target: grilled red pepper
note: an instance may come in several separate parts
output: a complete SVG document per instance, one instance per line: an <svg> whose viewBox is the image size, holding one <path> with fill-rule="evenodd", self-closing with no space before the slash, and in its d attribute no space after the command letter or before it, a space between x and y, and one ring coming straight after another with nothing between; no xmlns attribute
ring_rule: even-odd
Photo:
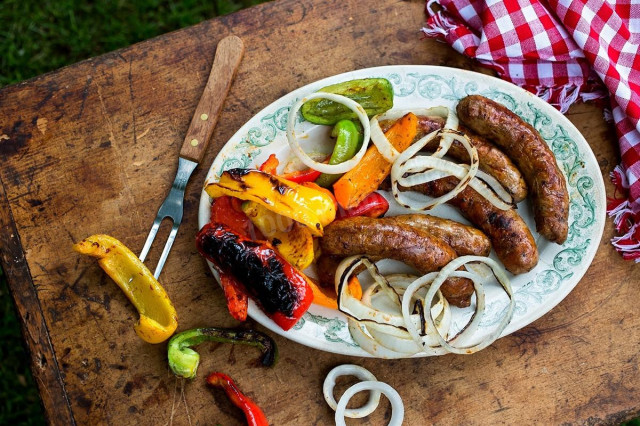
<svg viewBox="0 0 640 426"><path fill-rule="evenodd" d="M321 174L321 172L311 169L307 169L283 174L279 176L290 181L297 183L314 182ZM268 158L259 168L260 171L277 176L277 169L279 162L275 154L271 154Z"/></svg>
<svg viewBox="0 0 640 426"><path fill-rule="evenodd" d="M244 395L230 377L220 372L214 372L209 375L206 380L209 385L222 388L225 392L232 403L241 409L244 413L249 426L268 426L269 424L267 418L257 404L248 397Z"/></svg>
<svg viewBox="0 0 640 426"><path fill-rule="evenodd" d="M212 262L219 272L229 274L239 281L270 318L284 330L290 329L301 317L313 301L313 294L305 276L282 257L268 242L251 240L238 234L225 225L210 223L203 227L197 235L196 244L199 251L205 258Z"/></svg>
<svg viewBox="0 0 640 426"><path fill-rule="evenodd" d="M215 199L211 207L211 222L224 224L238 234L249 238L256 235L259 231L255 229L251 221L241 209L241 205L242 201L234 197L224 196L219 198ZM231 275L219 270L221 288L222 286L227 302L227 306L232 317L239 321L245 321L247 317L248 305L248 297L247 292L242 285Z"/></svg>
<svg viewBox="0 0 640 426"><path fill-rule="evenodd" d="M248 296L245 288L230 274L218 271L220 278L220 283L225 295L229 312L233 318L239 321L245 321L247 317L248 307Z"/></svg>
<svg viewBox="0 0 640 426"><path fill-rule="evenodd" d="M268 158L259 168L260 171L270 174L275 175L277 172L277 168L279 164L279 160L277 158L275 154L271 154Z"/></svg>
<svg viewBox="0 0 640 426"><path fill-rule="evenodd" d="M283 178L296 183L314 182L321 174L321 172L311 169L307 169L305 170L297 171L281 175L279 176Z"/></svg>
<svg viewBox="0 0 640 426"><path fill-rule="evenodd" d="M256 231L251 221L242 210L241 205L243 201L231 196L222 196L214 200L211 209L210 221L213 223L218 223L226 225L232 230L240 235L247 237L255 236Z"/></svg>
<svg viewBox="0 0 640 426"><path fill-rule="evenodd" d="M389 208L389 203L383 196L376 192L370 194L361 202L355 207L347 210L339 208L335 219L342 219L357 216L362 216L376 218L385 214Z"/></svg>

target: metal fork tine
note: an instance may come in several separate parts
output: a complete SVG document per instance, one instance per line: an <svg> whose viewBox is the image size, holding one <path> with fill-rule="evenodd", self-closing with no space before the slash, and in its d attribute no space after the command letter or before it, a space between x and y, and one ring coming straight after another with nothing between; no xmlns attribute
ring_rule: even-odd
<svg viewBox="0 0 640 426"><path fill-rule="evenodd" d="M244 52L244 46L240 38L233 36L227 36L219 43L208 80L189 127L178 158L178 168L171 189L161 205L140 255L140 260L144 261L149 252L162 221L166 218L170 218L173 223L172 228L153 275L157 279L163 268L175 239L177 232L182 220L185 189L191 175L204 155L207 146L212 135L224 102Z"/></svg>
<svg viewBox="0 0 640 426"><path fill-rule="evenodd" d="M139 258L143 263L150 249L158 231L162 219L157 216L155 219L150 232L146 240Z"/></svg>
<svg viewBox="0 0 640 426"><path fill-rule="evenodd" d="M176 236L180 223L174 223L160 258L157 264L156 269L153 276L157 279L162 271L164 264L167 258Z"/></svg>

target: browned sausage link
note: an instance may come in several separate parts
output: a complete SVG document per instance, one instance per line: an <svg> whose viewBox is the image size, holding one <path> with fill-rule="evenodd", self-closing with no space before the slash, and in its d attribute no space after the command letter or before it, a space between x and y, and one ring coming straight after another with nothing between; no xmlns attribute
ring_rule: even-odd
<svg viewBox="0 0 640 426"><path fill-rule="evenodd" d="M422 230L388 220L362 217L353 217L333 222L324 229L324 235L320 241L323 255L346 256L364 254L377 258L385 258L399 260L416 269L422 274L439 270L457 256L454 250L447 244ZM441 289L444 295L450 303L461 307L468 306L473 289L473 284L469 279L453 278L447 280Z"/></svg>
<svg viewBox="0 0 640 426"><path fill-rule="evenodd" d="M516 204L527 197L527 187L521 173L508 156L500 150L492 143L486 139L474 133L470 129L459 125L458 130L468 136L472 145L477 149L479 161L479 168L496 179L512 197ZM435 116L418 116L418 132L415 141L434 131L444 127L445 119ZM470 159L467 151L461 143L454 141L448 151L447 155L463 163L469 163ZM440 141L435 138L423 148L427 151L435 151ZM383 129L391 126L393 121L389 120L380 123Z"/></svg>
<svg viewBox="0 0 640 426"><path fill-rule="evenodd" d="M497 255L507 270L514 274L519 274L527 272L536 266L538 259L537 247L530 231L526 224L514 209L508 210L502 210L494 206L487 200L468 185L465 189L448 202L458 208L465 217L488 236ZM453 190L459 181L453 177L449 177L412 187L411 189L433 197L439 197Z"/></svg>
<svg viewBox="0 0 640 426"><path fill-rule="evenodd" d="M411 226L415 228L421 229L444 241L452 247L458 256L469 255L488 256L491 250L491 243L488 237L476 228L462 224L458 222L425 214L410 214L384 218L394 222Z"/></svg>
<svg viewBox="0 0 640 426"><path fill-rule="evenodd" d="M340 256L332 256L323 253L315 259L315 266L316 272L320 286L327 288L335 289L335 274L340 263L344 258Z"/></svg>
<svg viewBox="0 0 640 426"><path fill-rule="evenodd" d="M517 165L524 177L532 196L536 226L538 232L549 240L561 244L566 240L568 229L569 201L565 178L558 166L554 155L549 147L534 128L504 106L479 95L472 95L461 100L456 108L460 120L475 132L493 141L502 148L505 152Z"/></svg>

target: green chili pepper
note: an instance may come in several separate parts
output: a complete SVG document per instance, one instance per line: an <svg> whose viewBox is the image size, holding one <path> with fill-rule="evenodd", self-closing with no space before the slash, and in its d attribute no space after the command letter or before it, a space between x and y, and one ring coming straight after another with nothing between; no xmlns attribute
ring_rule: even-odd
<svg viewBox="0 0 640 426"><path fill-rule="evenodd" d="M362 145L363 141L363 134L360 122L356 123L350 120L340 120L334 127L330 136L337 138L334 149L329 161L330 165L340 164L352 158L358 151ZM321 174L318 178L315 183L323 187L328 188L343 175L340 174Z"/></svg>
<svg viewBox="0 0 640 426"><path fill-rule="evenodd" d="M185 331L175 335L170 339L168 346L168 359L171 370L178 376L191 379L195 377L199 363L200 357L198 353L190 348L203 342L208 341L223 343L241 344L258 347L261 351L261 364L268 367L274 366L278 354L276 345L272 338L265 334L254 330L242 330L219 328L198 328Z"/></svg>
<svg viewBox="0 0 640 426"><path fill-rule="evenodd" d="M363 107L369 117L385 112L393 107L393 87L387 79L381 78L368 78L348 81L324 87L319 92L333 93L345 96L355 101ZM343 119L357 119L356 114L345 106L339 103L325 99L317 98L306 102L301 109L301 113L306 120L315 124L332 125Z"/></svg>

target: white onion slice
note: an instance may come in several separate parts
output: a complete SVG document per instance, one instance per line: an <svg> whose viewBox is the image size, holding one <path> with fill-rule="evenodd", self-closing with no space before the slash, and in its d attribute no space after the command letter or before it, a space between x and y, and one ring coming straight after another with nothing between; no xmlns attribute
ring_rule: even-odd
<svg viewBox="0 0 640 426"><path fill-rule="evenodd" d="M400 153L391 143L383 132L380 126L377 116L375 116L370 120L371 136L370 134L371 140L375 145L379 152L389 163L393 163Z"/></svg>
<svg viewBox="0 0 640 426"><path fill-rule="evenodd" d="M392 414L388 426L401 426L404 418L404 406L401 397L395 389L386 383L378 381L362 381L348 388L339 400L335 413L335 420L336 426L346 426L344 413L347 405L350 400L355 394L364 390L368 390L372 392L377 391L382 392L390 401L392 409Z"/></svg>
<svg viewBox="0 0 640 426"><path fill-rule="evenodd" d="M448 303L439 291L437 302L432 304L430 312L435 321L437 329L430 329L426 322L426 315L413 314L406 318L402 317L400 296L416 277L398 274L388 277L394 282L394 286L379 273L376 266L365 256L353 256L342 261L336 272L336 280L338 299L338 309L347 315L352 336L362 349L376 356L383 358L407 357L420 352L425 352L430 355L440 355L447 352L439 347L438 334L447 335L451 324L451 315ZM358 300L348 292L348 280L355 270L361 263L367 267L375 282L364 291L362 298ZM406 329L406 321L410 321L415 328L423 328L427 331L421 338L421 344L417 345ZM435 278L437 273L429 274Z"/></svg>
<svg viewBox="0 0 640 426"><path fill-rule="evenodd" d="M468 185L499 209L507 210L512 208L512 198L502 186L494 178L478 169L479 162L476 149L466 136L456 131L446 130L438 130L427 135L412 145L397 157L393 165L391 173L391 185L392 193L397 202L403 206L415 210L427 210L435 207L450 200L458 194ZM426 201L421 202L404 196L398 186L408 188L436 180L448 176L453 176L460 180L453 190L439 197L433 198L428 196ZM445 155L453 140L460 142L466 148L471 160L471 165L462 165L440 158ZM440 144L437 151L432 155L424 155L416 156L421 149L438 136L441 136Z"/></svg>
<svg viewBox="0 0 640 426"><path fill-rule="evenodd" d="M398 327L404 327L404 320L402 316L381 312L366 305L360 300L354 297L349 293L347 282L349 278L360 264L365 264L369 270L374 279L384 278L379 273L376 266L365 256L352 256L342 261L338 267L336 273L336 289L338 309L348 316L361 321L367 320L386 324Z"/></svg>
<svg viewBox="0 0 640 426"><path fill-rule="evenodd" d="M426 210L448 201L454 197L465 188L474 177L478 169L479 163L477 151L466 136L454 130L441 130L431 133L415 143L398 157L392 167L391 176L393 197L403 206L416 210ZM398 185L408 187L438 179L437 174L429 173L434 169L443 171L458 178L459 182L453 190L439 197L431 199L423 203L405 199L399 191ZM457 140L466 148L471 160L470 165L466 167L441 158L447 151L453 140ZM411 158L432 140L441 135L441 143L436 152L431 156L420 156ZM444 141L448 141L448 146L442 147ZM404 176L408 173L413 175L409 177ZM424 177L419 173L428 173ZM422 179L428 177L428 180Z"/></svg>
<svg viewBox="0 0 640 426"><path fill-rule="evenodd" d="M413 113L417 116L438 116L446 119L444 128L449 129L457 129L458 125L458 119L456 115L450 112L449 108L442 106L414 109L408 110L391 110L373 117L370 122L371 130L371 140L376 146L381 155L390 163L394 163L399 156L400 152L395 149L382 130L379 122L385 120L397 120L409 113ZM453 141L448 137L441 142L442 151L440 147L437 152L443 151L438 156L444 155Z"/></svg>
<svg viewBox="0 0 640 426"><path fill-rule="evenodd" d="M348 97L336 94L320 92L317 92L306 96L296 102L291 108L289 112L286 132L289 145L294 154L307 166L314 170L329 174L337 174L346 173L358 164L366 152L370 138L370 124L367 114L362 106ZM295 133L295 124L298 112L304 103L312 99L318 98L327 99L341 104L352 110L358 117L363 126L364 139L360 150L355 154L353 158L342 163L333 165L321 163L314 160L306 153L302 150Z"/></svg>
<svg viewBox="0 0 640 426"><path fill-rule="evenodd" d="M412 354L394 351L382 345L366 334L363 323L357 321L349 317L347 319L350 333L354 341L365 351L379 358L386 359L393 359L406 358Z"/></svg>
<svg viewBox="0 0 640 426"><path fill-rule="evenodd" d="M481 316L477 315L471 320L470 326L453 338L448 341L440 335L437 335L441 345L450 352L460 354L469 354L474 353L490 345L500 336L511 320L515 306L515 302L510 282L502 268L492 259L487 257L473 256L463 256L453 260L442 269L431 284L425 299L425 304L429 303L435 296L437 291L444 282L448 276L452 276L458 268L470 262L477 262L484 263L490 267L500 285L509 298L509 304L503 317L498 325L486 338L476 345L461 347L452 346L450 342L460 338L464 335L474 333ZM484 310L484 292L477 292L476 308L481 314ZM434 320L430 313L425 317L430 327L435 327ZM476 290L482 285L474 280L474 286ZM405 313L404 304L403 306L403 314Z"/></svg>
<svg viewBox="0 0 640 426"><path fill-rule="evenodd" d="M509 207L500 207L501 209L506 210L513 208L514 203L512 197L500 183L492 176L479 169L476 174L476 178L469 185L495 205L498 206L500 202ZM487 195L483 193L485 190L489 191ZM495 202L491 201L495 199Z"/></svg>
<svg viewBox="0 0 640 426"><path fill-rule="evenodd" d="M356 377L362 381L377 381L376 377L368 370L360 366L352 364L343 364L332 369L326 377L323 384L323 392L325 400L330 407L335 411L338 404L335 399L333 393L337 377L348 375ZM373 389L370 393L369 398L366 404L358 408L350 409L345 409L343 416L351 418L360 418L365 417L372 413L376 409L379 404L381 392Z"/></svg>

